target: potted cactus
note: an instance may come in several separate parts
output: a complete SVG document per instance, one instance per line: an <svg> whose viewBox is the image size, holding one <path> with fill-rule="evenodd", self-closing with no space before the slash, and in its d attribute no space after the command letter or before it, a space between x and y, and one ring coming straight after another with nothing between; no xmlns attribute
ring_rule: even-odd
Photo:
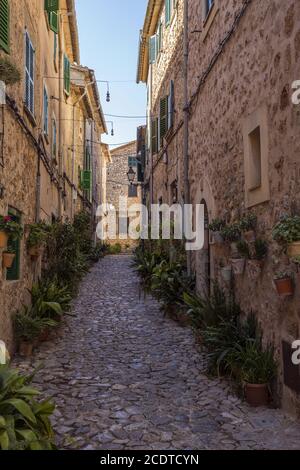
<svg viewBox="0 0 300 470"><path fill-rule="evenodd" d="M251 213L249 213L244 217L240 220L239 225L241 231L246 242L250 243L254 243L256 238L255 230L256 228L257 222L257 218L255 214Z"/></svg>
<svg viewBox="0 0 300 470"><path fill-rule="evenodd" d="M209 226L209 230L214 233L213 234L214 242L218 244L222 244L224 243L224 239L221 233L225 226L226 225L224 221L220 219L217 218L212 221L212 222Z"/></svg>
<svg viewBox="0 0 300 470"><path fill-rule="evenodd" d="M3 267L7 269L11 268L14 262L16 255L13 249L9 247L5 252L4 251L2 256L3 262Z"/></svg>
<svg viewBox="0 0 300 470"><path fill-rule="evenodd" d="M288 297L293 296L294 292L293 274L292 273L283 271L284 272L280 272L276 273L274 280L275 285L277 292L280 297Z"/></svg>
<svg viewBox="0 0 300 470"><path fill-rule="evenodd" d="M300 216L294 216L292 217L286 217L279 222L273 229L273 236L274 240L285 247L287 253L290 258L300 256Z"/></svg>

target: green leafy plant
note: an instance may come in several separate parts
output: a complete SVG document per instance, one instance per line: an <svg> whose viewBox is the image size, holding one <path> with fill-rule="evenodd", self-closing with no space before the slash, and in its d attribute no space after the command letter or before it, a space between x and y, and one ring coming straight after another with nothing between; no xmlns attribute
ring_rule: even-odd
<svg viewBox="0 0 300 470"><path fill-rule="evenodd" d="M33 286L30 292L31 296L32 304L31 312L34 317L47 318L53 318L57 320L63 316L63 314L69 310L72 298L71 292L69 291L68 286L60 285L57 280L41 280Z"/></svg>
<svg viewBox="0 0 300 470"><path fill-rule="evenodd" d="M209 230L211 230L213 232L219 232L223 230L225 228L226 224L224 220L217 218L213 220L209 226Z"/></svg>
<svg viewBox="0 0 300 470"><path fill-rule="evenodd" d="M293 277L294 277L292 272L284 271L280 271L275 273L274 278L276 280L293 279Z"/></svg>
<svg viewBox="0 0 300 470"><path fill-rule="evenodd" d="M300 216L296 216L292 217L287 217L283 219L274 227L273 232L273 236L274 240L278 242L279 244L286 245L290 244L294 242L300 241Z"/></svg>
<svg viewBox="0 0 300 470"><path fill-rule="evenodd" d="M55 405L48 400L39 401L40 394L36 389L31 386L33 375L29 376L22 375L17 371L5 366L0 366L0 450L51 450L55 448L54 442L54 434L49 417L54 413Z"/></svg>
<svg viewBox="0 0 300 470"><path fill-rule="evenodd" d="M249 246L247 242L243 240L239 240L237 243L237 248L239 255L243 258L249 259L250 257L250 250Z"/></svg>
<svg viewBox="0 0 300 470"><path fill-rule="evenodd" d="M7 233L7 234L10 238L12 240L20 239L22 237L23 233L23 227L18 223L14 221L12 217L8 216L0 216L0 231L3 231Z"/></svg>
<svg viewBox="0 0 300 470"><path fill-rule="evenodd" d="M14 318L14 329L16 336L19 340L24 341L31 343L38 338L42 331L43 331L47 328L56 326L58 324L52 320L48 318L43 318L35 316L34 313L30 307L23 307L23 309L16 314Z"/></svg>
<svg viewBox="0 0 300 470"><path fill-rule="evenodd" d="M231 366L234 365L240 372L240 380L250 384L269 384L276 376L278 365L274 359L274 348L270 346L264 349L261 344L261 342L248 339L244 344L235 346L236 348L231 357Z"/></svg>
<svg viewBox="0 0 300 470"><path fill-rule="evenodd" d="M257 260L261 261L265 259L268 253L268 246L267 242L261 239L257 239L254 244L254 259Z"/></svg>
<svg viewBox="0 0 300 470"><path fill-rule="evenodd" d="M120 254L122 251L122 246L118 243L117 243L113 245L110 245L109 250L109 254L114 255Z"/></svg>
<svg viewBox="0 0 300 470"><path fill-rule="evenodd" d="M239 227L242 232L246 232L248 231L255 230L257 223L257 217L255 214L251 213L249 213L241 219L239 223Z"/></svg>
<svg viewBox="0 0 300 470"><path fill-rule="evenodd" d="M226 242L235 242L239 241L241 237L241 233L240 229L239 224L235 223L234 224L225 226L221 231L221 234L223 238Z"/></svg>
<svg viewBox="0 0 300 470"><path fill-rule="evenodd" d="M36 223L38 224L33 224L29 225L29 235L27 241L27 246L29 249L31 248L40 246L44 244L47 240L51 233L51 226L48 225L44 223Z"/></svg>

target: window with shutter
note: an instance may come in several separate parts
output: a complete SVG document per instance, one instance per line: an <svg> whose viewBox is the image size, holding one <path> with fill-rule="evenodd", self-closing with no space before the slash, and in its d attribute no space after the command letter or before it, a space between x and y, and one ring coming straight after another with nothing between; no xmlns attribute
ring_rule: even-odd
<svg viewBox="0 0 300 470"><path fill-rule="evenodd" d="M58 12L56 11L53 11L49 12L49 22L50 28L54 33L58 34L59 30L59 19Z"/></svg>
<svg viewBox="0 0 300 470"><path fill-rule="evenodd" d="M160 141L161 143L164 137L167 132L168 128L168 97L166 97L160 100L160 127L159 125L160 133Z"/></svg>
<svg viewBox="0 0 300 470"><path fill-rule="evenodd" d="M9 0L1 0L0 3L0 47L7 53L11 52L10 51L10 11Z"/></svg>
<svg viewBox="0 0 300 470"><path fill-rule="evenodd" d="M156 154L158 151L158 119L156 118L154 119L152 119L151 126L151 150L152 154Z"/></svg>
<svg viewBox="0 0 300 470"><path fill-rule="evenodd" d="M67 56L65 54L64 59L64 91L68 94L70 94L70 62Z"/></svg>
<svg viewBox="0 0 300 470"><path fill-rule="evenodd" d="M171 14L172 4L172 0L165 0L165 22L166 26L169 25L169 24L171 20Z"/></svg>
<svg viewBox="0 0 300 470"><path fill-rule="evenodd" d="M9 248L16 254L12 267L6 270L6 280L10 281L14 281L19 280L20 276L20 240L13 240L9 239L8 244ZM19 212L13 209L8 210L8 215L12 217L12 218L15 222L20 223L21 221L21 216Z"/></svg>
<svg viewBox="0 0 300 470"><path fill-rule="evenodd" d="M174 122L174 84L173 80L171 80L170 85L170 92L168 98L168 129L169 129L173 126Z"/></svg>
<svg viewBox="0 0 300 470"><path fill-rule="evenodd" d="M43 126L44 134L47 135L48 135L48 122L49 106L49 102L48 95L46 87L44 87L43 106Z"/></svg>
<svg viewBox="0 0 300 470"><path fill-rule="evenodd" d="M57 126L56 121L57 120L53 119L52 126L52 157L55 161L56 160L57 154Z"/></svg>
<svg viewBox="0 0 300 470"><path fill-rule="evenodd" d="M25 40L26 44L25 51L26 56L25 61L25 104L28 110L34 115L34 71L35 63L34 65L35 57L35 52L28 33L27 31L25 35Z"/></svg>
<svg viewBox="0 0 300 470"><path fill-rule="evenodd" d="M155 63L157 56L157 36L155 35L149 38L149 60L150 64L151 64Z"/></svg>
<svg viewBox="0 0 300 470"><path fill-rule="evenodd" d="M58 11L59 9L59 0L45 0L45 5L44 9L48 12Z"/></svg>

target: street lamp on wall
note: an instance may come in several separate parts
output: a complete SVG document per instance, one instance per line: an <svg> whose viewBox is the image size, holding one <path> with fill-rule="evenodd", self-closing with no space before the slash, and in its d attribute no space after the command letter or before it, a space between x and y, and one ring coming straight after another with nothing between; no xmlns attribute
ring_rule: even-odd
<svg viewBox="0 0 300 470"><path fill-rule="evenodd" d="M127 174L130 185L132 185L134 182L136 175L136 174L132 167L130 167L128 172Z"/></svg>

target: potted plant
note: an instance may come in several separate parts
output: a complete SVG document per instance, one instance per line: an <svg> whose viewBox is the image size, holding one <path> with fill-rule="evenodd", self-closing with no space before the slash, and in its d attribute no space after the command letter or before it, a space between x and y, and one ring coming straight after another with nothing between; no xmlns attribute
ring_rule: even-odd
<svg viewBox="0 0 300 470"><path fill-rule="evenodd" d="M23 229L21 225L19 223L15 222L11 216L0 216L0 248L5 248L7 245L8 237L12 240L20 239L22 237L23 233Z"/></svg>
<svg viewBox="0 0 300 470"><path fill-rule="evenodd" d="M209 225L209 229L212 233L213 231L213 235L215 243L219 244L223 244L224 243L224 239L221 233L225 226L226 225L224 221L220 219L217 218L212 221L213 222Z"/></svg>
<svg viewBox="0 0 300 470"><path fill-rule="evenodd" d="M241 379L244 384L245 397L248 404L253 407L266 406L268 405L270 398L269 390L271 381L275 378L277 370L277 364L274 359L274 352L273 348L269 346L265 349L263 349L260 343L254 340L252 341L248 340L244 348L243 346L239 352L238 351L239 357L238 361L240 365L240 375Z"/></svg>
<svg viewBox="0 0 300 470"><path fill-rule="evenodd" d="M220 263L220 269L221 275L222 277L225 282L230 282L232 278L232 266L230 265L225 266L224 262L222 260Z"/></svg>
<svg viewBox="0 0 300 470"><path fill-rule="evenodd" d="M287 251L288 256L292 258L295 257L300 256L300 216L296 216L292 217L287 217L283 219L274 227L273 232L273 236L274 240L285 247Z"/></svg>
<svg viewBox="0 0 300 470"><path fill-rule="evenodd" d="M49 226L44 223L40 223L36 224L29 225L29 235L27 241L27 246L28 252L31 257L39 257L43 253L44 245L49 235Z"/></svg>
<svg viewBox="0 0 300 470"><path fill-rule="evenodd" d="M264 240L258 239L254 241L254 247L252 252L252 254L250 249L250 258L248 261L248 269L249 277L254 280L258 278L262 272L263 264L268 252L268 246L267 244Z"/></svg>
<svg viewBox="0 0 300 470"><path fill-rule="evenodd" d="M4 251L2 256L3 260L3 267L7 269L11 268L14 262L16 255L13 249L11 248L7 248L7 249L5 252Z"/></svg>
<svg viewBox="0 0 300 470"><path fill-rule="evenodd" d="M277 272L275 276L274 281L277 292L280 297L288 297L293 296L294 292L293 274L288 272Z"/></svg>
<svg viewBox="0 0 300 470"><path fill-rule="evenodd" d="M257 217L254 213L250 213L243 217L240 221L239 226L242 233L243 233L243 237L248 243L252 243L255 242L256 236L255 231L257 223Z"/></svg>
<svg viewBox="0 0 300 470"><path fill-rule="evenodd" d="M241 233L238 223L233 223L235 224L225 226L222 230L221 233L222 236L225 241L231 244L231 248L232 254L235 258L238 253L237 244L237 243L241 238Z"/></svg>
<svg viewBox="0 0 300 470"><path fill-rule="evenodd" d="M231 260L233 271L235 275L241 275L243 274L245 269L246 259L249 259L250 255L250 252L249 247L246 241L242 240L241 239L238 243L237 241L237 247L238 253L235 258L234 256Z"/></svg>

